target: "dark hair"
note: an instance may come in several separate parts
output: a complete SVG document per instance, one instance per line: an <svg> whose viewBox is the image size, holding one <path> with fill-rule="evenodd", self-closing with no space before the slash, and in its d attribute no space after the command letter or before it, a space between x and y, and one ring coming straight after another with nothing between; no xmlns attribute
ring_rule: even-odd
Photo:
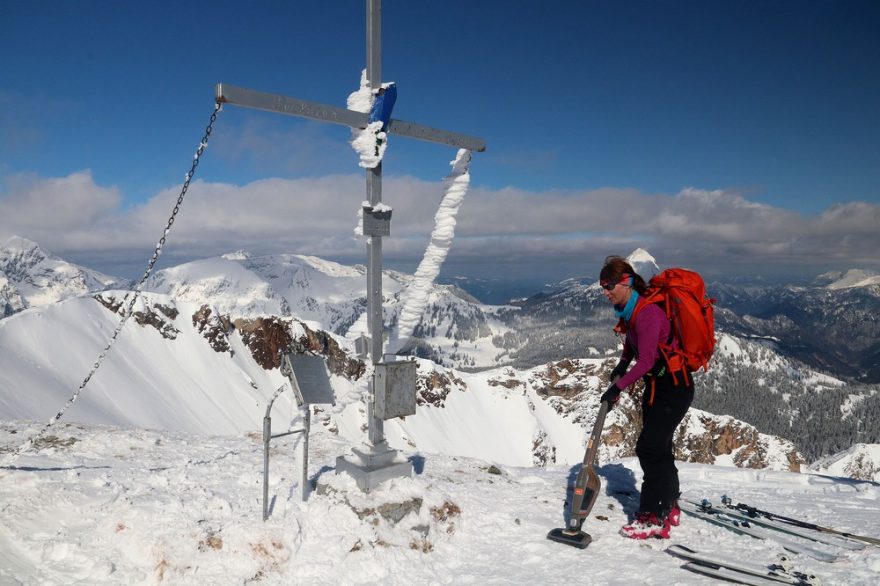
<svg viewBox="0 0 880 586"><path fill-rule="evenodd" d="M615 283L621 280L625 274L633 276L633 287L640 295L644 295L647 289L647 284L641 276L637 274L629 262L624 258L620 256L608 256L605 260L602 268L600 272L600 281L604 282Z"/></svg>

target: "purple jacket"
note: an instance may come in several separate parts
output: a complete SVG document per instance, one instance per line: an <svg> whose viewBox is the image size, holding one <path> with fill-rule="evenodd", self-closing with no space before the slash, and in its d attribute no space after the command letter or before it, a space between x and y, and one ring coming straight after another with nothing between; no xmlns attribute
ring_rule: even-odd
<svg viewBox="0 0 880 586"><path fill-rule="evenodd" d="M626 341L620 360L628 364L634 357L637 363L624 375L616 383L619 389L625 389L649 372L660 357L659 344L668 340L670 332L670 325L663 310L654 302L640 309L635 320L627 323L628 329L626 336Z"/></svg>

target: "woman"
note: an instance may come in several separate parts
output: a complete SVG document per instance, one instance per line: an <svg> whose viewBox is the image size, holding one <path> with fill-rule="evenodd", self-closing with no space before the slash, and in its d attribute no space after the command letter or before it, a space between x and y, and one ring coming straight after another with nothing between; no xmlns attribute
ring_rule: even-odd
<svg viewBox="0 0 880 586"><path fill-rule="evenodd" d="M641 378L646 385L642 400L643 427L636 446L636 451L643 474L639 509L633 522L621 527L621 534L634 539L646 539L650 537L669 538L670 525L678 525L680 514L676 501L680 493L678 473L674 463L673 434L693 401L694 391L691 377L673 377L669 371L658 345L670 342L670 324L663 309L656 303L642 304L648 286L623 257L612 256L607 258L600 274L600 281L605 297L613 304L615 313L621 319L617 327L627 334L620 360L611 373L611 384L601 398L612 408L619 398L621 392ZM634 358L635 366L626 371Z"/></svg>

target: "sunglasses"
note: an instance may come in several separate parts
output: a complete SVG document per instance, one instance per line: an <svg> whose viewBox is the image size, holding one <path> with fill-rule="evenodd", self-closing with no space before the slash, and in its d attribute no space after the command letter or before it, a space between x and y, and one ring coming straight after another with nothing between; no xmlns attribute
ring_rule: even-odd
<svg viewBox="0 0 880 586"><path fill-rule="evenodd" d="M600 286L604 289L608 291L612 290L619 284L628 282L630 278L630 275L624 274L621 279L615 282L611 282L605 281L600 282Z"/></svg>

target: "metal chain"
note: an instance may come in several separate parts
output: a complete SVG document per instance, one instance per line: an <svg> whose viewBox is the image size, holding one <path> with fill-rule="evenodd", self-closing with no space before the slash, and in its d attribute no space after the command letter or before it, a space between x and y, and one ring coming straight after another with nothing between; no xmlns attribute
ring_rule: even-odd
<svg viewBox="0 0 880 586"><path fill-rule="evenodd" d="M2 467L9 467L25 452L32 448L36 440L46 432L48 428L61 418L65 412L78 398L100 366L117 339L123 327L133 313L134 306L140 296L147 280L151 274L160 255L182 204L202 155L207 147L218 113L222 108L222 104L218 102L215 106L198 148L194 156L191 168L186 174L184 183L162 235L157 243L153 254L143 275L132 292L126 294L122 304L125 308L120 321L117 325L109 341L97 358L91 370L74 393L56 415L49 420L37 433L30 437L7 457Z"/></svg>

